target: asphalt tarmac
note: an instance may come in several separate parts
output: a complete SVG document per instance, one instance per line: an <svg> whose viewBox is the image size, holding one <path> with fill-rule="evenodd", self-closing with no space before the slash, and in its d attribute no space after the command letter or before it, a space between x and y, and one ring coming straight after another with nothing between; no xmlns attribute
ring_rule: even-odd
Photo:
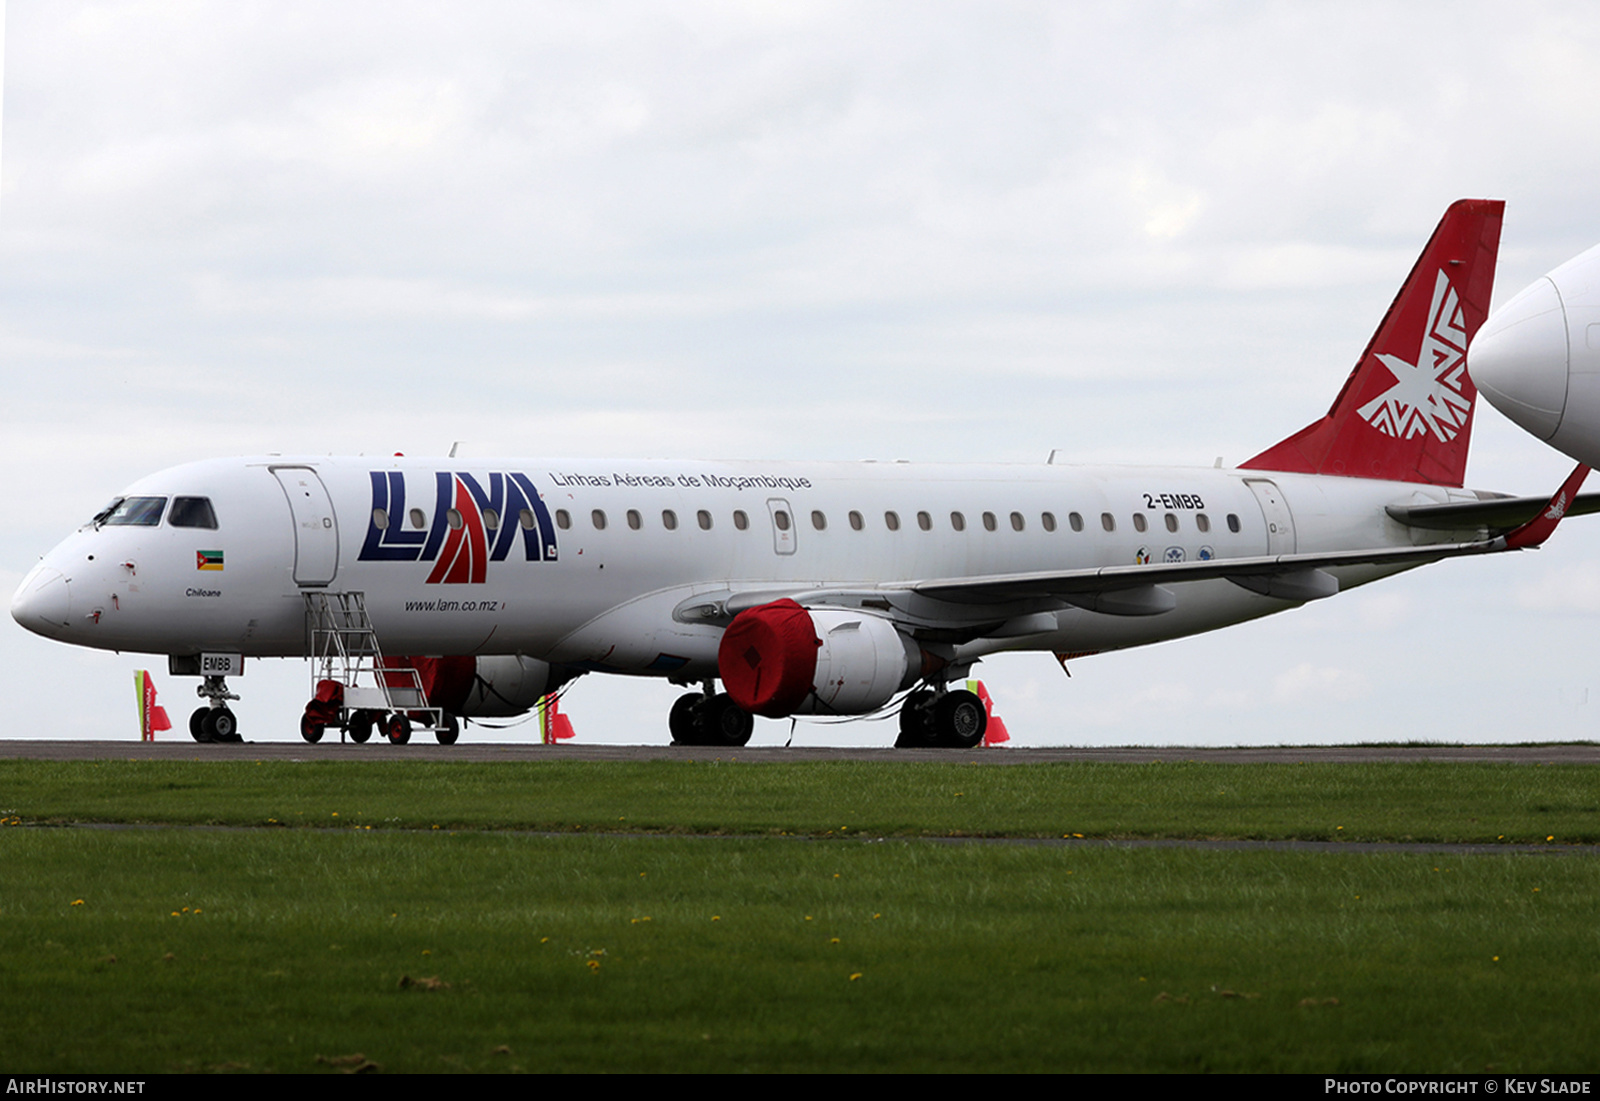
<svg viewBox="0 0 1600 1101"><path fill-rule="evenodd" d="M1600 743L1488 745L1201 747L984 748L971 751L848 747L755 747L729 748L518 743L465 740L447 748L427 739L396 747L376 738L363 745L331 740L316 744L283 741L204 744L174 739L158 742L0 739L0 759L65 760L275 760L282 761L415 759L433 761L638 761L711 759L781 763L821 761L958 762L1001 766L1072 762L1344 763L1445 761L1526 764L1600 764Z"/></svg>

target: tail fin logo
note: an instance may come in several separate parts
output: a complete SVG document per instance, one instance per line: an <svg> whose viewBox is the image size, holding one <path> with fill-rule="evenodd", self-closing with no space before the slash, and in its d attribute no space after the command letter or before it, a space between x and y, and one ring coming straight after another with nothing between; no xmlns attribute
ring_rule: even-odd
<svg viewBox="0 0 1600 1101"><path fill-rule="evenodd" d="M1358 416L1382 433L1401 440L1431 433L1440 442L1452 441L1471 418L1473 396L1465 392L1467 324L1457 293L1443 270L1438 271L1430 309L1416 362L1408 362L1400 356L1378 353L1376 357L1394 376L1396 383L1358 410Z"/></svg>

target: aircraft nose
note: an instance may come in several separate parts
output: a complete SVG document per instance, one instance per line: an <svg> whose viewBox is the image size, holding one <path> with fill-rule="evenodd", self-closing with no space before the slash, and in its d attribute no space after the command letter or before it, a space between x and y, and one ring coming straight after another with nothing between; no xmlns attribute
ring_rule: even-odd
<svg viewBox="0 0 1600 1101"><path fill-rule="evenodd" d="M1566 404L1569 373L1568 322L1561 294L1551 276L1544 276L1490 316L1475 337L1468 352L1468 372L1475 385L1496 408L1514 422L1542 440L1549 440L1560 427Z"/></svg>
<svg viewBox="0 0 1600 1101"><path fill-rule="evenodd" d="M41 564L33 569L24 579L12 599L11 612L13 619L26 629L48 637L59 637L68 627L70 620L70 592L68 580L59 570Z"/></svg>

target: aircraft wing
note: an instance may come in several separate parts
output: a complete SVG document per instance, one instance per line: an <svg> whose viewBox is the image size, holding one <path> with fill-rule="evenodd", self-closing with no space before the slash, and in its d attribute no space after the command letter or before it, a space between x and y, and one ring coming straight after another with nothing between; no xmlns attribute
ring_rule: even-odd
<svg viewBox="0 0 1600 1101"><path fill-rule="evenodd" d="M892 611L918 597L944 604L1001 608L1041 600L1054 600L1112 614L1155 615L1175 607L1175 597L1160 586L1221 578L1266 595L1303 601L1337 594L1338 579L1326 569L1341 566L1415 566L1451 557L1508 550L1503 537L1481 541L1413 547L1111 566L1071 570L911 580L874 586L830 588L784 594L802 605L843 605ZM772 594L740 594L728 602L732 613L765 602Z"/></svg>
<svg viewBox="0 0 1600 1101"><path fill-rule="evenodd" d="M725 594L713 604L702 597L694 613L707 619L725 618L784 596L804 606L840 606L876 610L918 633L948 633L954 637L1007 637L1053 630L1050 610L1068 604L1114 615L1156 615L1176 607L1175 594L1162 586L1221 578L1264 595L1300 602L1336 595L1340 585L1330 569L1355 566L1412 567L1449 558L1536 547L1546 540L1565 515L1584 510L1577 492L1590 469L1580 464L1551 498L1537 501L1531 517L1503 534L1480 540L1398 548L1381 548L1110 566L1066 570L922 579L785 592L749 591Z"/></svg>
<svg viewBox="0 0 1600 1101"><path fill-rule="evenodd" d="M1385 511L1391 518L1410 527L1434 530L1460 530L1480 527L1495 531L1508 531L1530 520L1549 504L1548 500L1541 497L1512 497L1508 496L1427 505L1405 506L1388 506ZM1600 513L1600 493L1578 494L1565 513L1570 516Z"/></svg>

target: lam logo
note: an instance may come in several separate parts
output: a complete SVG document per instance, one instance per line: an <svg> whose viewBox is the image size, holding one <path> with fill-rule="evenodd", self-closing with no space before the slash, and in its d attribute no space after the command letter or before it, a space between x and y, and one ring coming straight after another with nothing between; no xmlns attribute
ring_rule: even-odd
<svg viewBox="0 0 1600 1101"><path fill-rule="evenodd" d="M1466 375L1466 322L1457 293L1442 269L1437 275L1429 312L1415 362L1408 362L1400 356L1380 353L1375 356L1395 377L1395 383L1357 411L1360 417L1384 434L1403 440L1430 433L1443 443L1454 439L1470 418L1474 394Z"/></svg>
<svg viewBox="0 0 1600 1101"><path fill-rule="evenodd" d="M486 486L468 473L435 472L434 506L430 523L420 509L407 510L405 477L401 471L371 471L372 504L367 535L358 558L364 561L423 561L435 563L425 581L429 584L483 583L486 579L488 562L504 561L520 538L525 561L556 561L557 533L542 500L525 473L489 473Z"/></svg>

